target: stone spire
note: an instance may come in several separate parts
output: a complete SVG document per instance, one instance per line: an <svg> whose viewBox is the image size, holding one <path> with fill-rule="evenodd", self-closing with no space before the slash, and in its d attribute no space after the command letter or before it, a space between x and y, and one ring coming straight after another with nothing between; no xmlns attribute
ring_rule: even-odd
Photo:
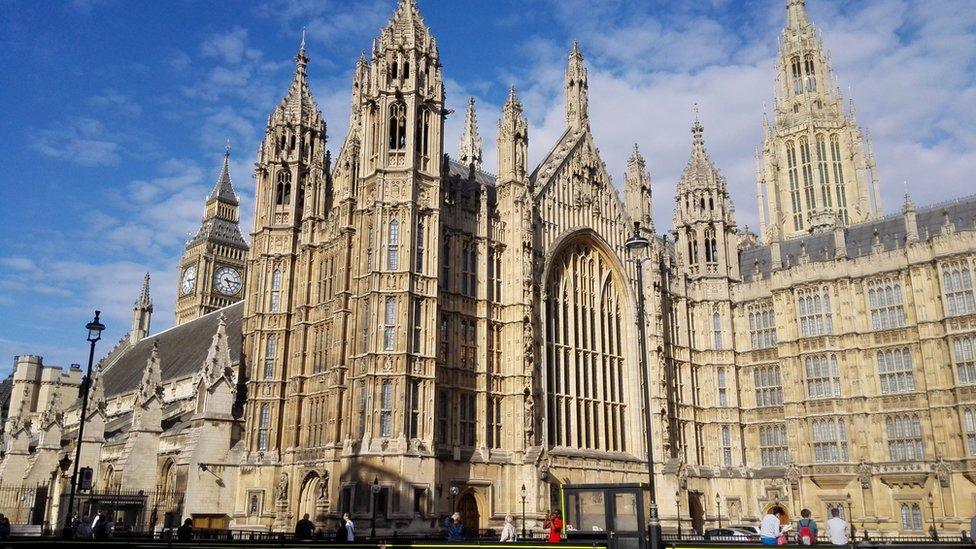
<svg viewBox="0 0 976 549"><path fill-rule="evenodd" d="M773 121L763 120L762 170L757 177L757 198L765 203L767 226L763 237L768 243L772 237L789 238L832 227L836 217L845 226L878 218L882 215L873 157L866 143L866 135L857 125L852 112L845 112L845 102L839 90L829 56L818 32L807 13L805 0L786 0L786 22L782 33L777 63L776 92Z"/></svg>
<svg viewBox="0 0 976 549"><path fill-rule="evenodd" d="M153 306L150 295L150 273L147 272L144 277L143 283L138 297L133 306L133 321L129 336L130 345L134 345L147 336L150 329L151 317L153 310Z"/></svg>
<svg viewBox="0 0 976 549"><path fill-rule="evenodd" d="M294 59L296 64L295 74L286 96L281 101L269 119L269 125L287 123L293 124L298 123L303 123L311 125L323 125L321 114L318 110L316 103L309 89L307 79L307 67L309 59L305 51L304 33L299 50Z"/></svg>
<svg viewBox="0 0 976 549"><path fill-rule="evenodd" d="M588 88L587 71L582 53L579 47L578 42L574 40L569 56L564 86L565 92L567 125L572 129L577 130L588 128Z"/></svg>
<svg viewBox="0 0 976 549"><path fill-rule="evenodd" d="M461 139L458 152L459 160L463 165L472 167L475 171L481 169L482 153L482 144L481 139L478 133L477 118L475 108L475 98L469 97L465 120L464 130Z"/></svg>
<svg viewBox="0 0 976 549"><path fill-rule="evenodd" d="M239 205L238 197L233 187L230 175L229 160L231 149L230 140L226 141L223 163L216 182L212 191L207 201L221 201L233 205Z"/></svg>
<svg viewBox="0 0 976 549"><path fill-rule="evenodd" d="M637 143L635 143L627 165L627 171L625 179L625 202L631 221L640 223L642 228L653 233L651 180L647 170L645 160L639 151Z"/></svg>
<svg viewBox="0 0 976 549"><path fill-rule="evenodd" d="M502 109L502 117L499 122L498 145L498 159L499 163L497 181L501 184L515 181L522 182L528 173L527 158L528 126L523 113L522 105L518 99L515 86L511 86L508 98Z"/></svg>
<svg viewBox="0 0 976 549"><path fill-rule="evenodd" d="M225 315L221 313L219 319L217 328L214 334L202 369L199 375L206 388L208 388L221 379L226 377L231 365L230 352L229 354L230 347L226 331L226 320Z"/></svg>
<svg viewBox="0 0 976 549"><path fill-rule="evenodd" d="M805 5L805 0L787 0L787 30L796 32L810 26L810 22Z"/></svg>

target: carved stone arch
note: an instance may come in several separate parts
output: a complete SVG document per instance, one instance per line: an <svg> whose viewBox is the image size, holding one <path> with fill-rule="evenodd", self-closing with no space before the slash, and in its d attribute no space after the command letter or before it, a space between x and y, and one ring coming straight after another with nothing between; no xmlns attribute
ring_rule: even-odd
<svg viewBox="0 0 976 549"><path fill-rule="evenodd" d="M301 518L307 513L314 522L319 523L318 499L321 493L321 483L324 481L317 471L309 471L304 477L300 485L298 508L298 517Z"/></svg>
<svg viewBox="0 0 976 549"><path fill-rule="evenodd" d="M640 454L640 448L631 447L633 438L626 435L639 431L640 419L639 384L625 383L627 379L637 379L636 329L631 286L620 260L603 238L592 229L583 228L562 235L555 243L544 267L542 281L547 293L542 308L542 377L545 394L546 446Z"/></svg>

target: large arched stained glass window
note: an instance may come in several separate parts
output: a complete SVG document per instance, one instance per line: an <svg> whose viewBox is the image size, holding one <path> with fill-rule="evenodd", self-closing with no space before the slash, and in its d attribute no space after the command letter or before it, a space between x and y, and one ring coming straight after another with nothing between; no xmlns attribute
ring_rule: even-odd
<svg viewBox="0 0 976 549"><path fill-rule="evenodd" d="M568 247L554 262L547 284L546 325L548 436L550 445L626 452L625 429L625 368L622 327L621 291L606 256L584 242Z"/></svg>

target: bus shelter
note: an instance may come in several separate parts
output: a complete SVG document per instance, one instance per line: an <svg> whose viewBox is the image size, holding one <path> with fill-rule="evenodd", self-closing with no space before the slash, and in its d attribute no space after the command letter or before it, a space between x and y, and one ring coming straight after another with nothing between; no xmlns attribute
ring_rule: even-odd
<svg viewBox="0 0 976 549"><path fill-rule="evenodd" d="M561 496L566 536L568 540L605 540L611 549L647 549L648 545L647 531L649 502L649 492L646 485L639 483L627 484L566 484L561 486Z"/></svg>

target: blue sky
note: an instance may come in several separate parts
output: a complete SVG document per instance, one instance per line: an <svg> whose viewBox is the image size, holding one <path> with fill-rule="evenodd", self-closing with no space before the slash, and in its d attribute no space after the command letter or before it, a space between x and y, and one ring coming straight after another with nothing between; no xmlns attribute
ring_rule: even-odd
<svg viewBox="0 0 976 549"><path fill-rule="evenodd" d="M15 354L40 354L47 363L64 365L85 360L84 326L95 308L102 309L109 328L99 350L106 352L129 328L132 305L144 272L153 273L154 332L172 325L177 262L187 235L198 227L205 196L217 176L225 139L232 141L232 176L243 203L243 229L250 228L251 168L266 117L288 87L301 28L307 26L311 86L326 119L333 151L346 131L351 73L356 59L392 14L395 0L222 2L93 0L38 2L0 0L0 167L0 376L9 372ZM673 189L688 156L693 103L699 102L708 150L729 181L740 225L756 226L752 151L759 143L763 104L772 101L775 58L786 0L748 1L419 0L420 8L440 45L449 105L460 113L468 95L476 96L487 170L495 171L495 125L509 84L518 85L530 124L530 157L538 162L562 131L562 75L569 44L577 37L589 64L591 121L598 146L618 186L633 142L647 158L655 192L655 220L659 231L670 227ZM875 0L808 0L810 15L822 32L844 93L853 90L859 123L872 134L887 211L899 207L903 180L908 180L917 204L925 204L971 193L976 165L976 7L971 1ZM446 151L455 152L462 122L457 114L446 123Z"/></svg>

